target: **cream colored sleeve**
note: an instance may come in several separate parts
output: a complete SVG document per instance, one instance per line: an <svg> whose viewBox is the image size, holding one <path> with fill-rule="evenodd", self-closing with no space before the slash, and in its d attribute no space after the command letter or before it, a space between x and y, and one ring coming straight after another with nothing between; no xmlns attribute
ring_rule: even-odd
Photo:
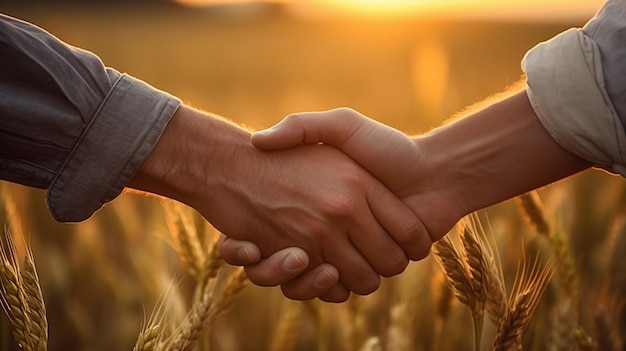
<svg viewBox="0 0 626 351"><path fill-rule="evenodd" d="M522 62L523 69L527 76L527 91L533 108L541 122L554 139L567 150L591 162L597 167L626 176L626 136L621 122L609 97L605 84L600 53L597 44L580 29L570 29L545 42L539 44L528 52Z"/></svg>

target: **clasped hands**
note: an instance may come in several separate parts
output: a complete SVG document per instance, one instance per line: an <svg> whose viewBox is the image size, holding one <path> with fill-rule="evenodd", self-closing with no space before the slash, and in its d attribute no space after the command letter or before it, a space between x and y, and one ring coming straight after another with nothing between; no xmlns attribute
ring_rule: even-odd
<svg viewBox="0 0 626 351"><path fill-rule="evenodd" d="M297 228L290 241L278 234L272 241L267 238L255 238L252 232L245 239L221 236L218 247L224 259L231 264L243 266L252 282L262 286L280 286L285 296L299 301L318 297L327 302L341 302L347 300L351 291L360 294L369 294L379 287L381 276L386 277L402 273L410 260L420 260L428 255L432 243L444 235L464 213L438 182L437 170L425 136L412 138L390 127L368 118L346 107L329 111L293 114L269 129L251 135L252 144L270 157L279 150L308 148L310 153L300 157L314 157L317 167L310 169L299 169L299 176L324 183L319 188L300 189L304 191L322 192L317 194L331 203L323 213L303 212L293 208L277 207L273 209L284 215L291 215L293 228L277 228L277 232ZM332 177L337 177L337 188L333 190Z"/></svg>

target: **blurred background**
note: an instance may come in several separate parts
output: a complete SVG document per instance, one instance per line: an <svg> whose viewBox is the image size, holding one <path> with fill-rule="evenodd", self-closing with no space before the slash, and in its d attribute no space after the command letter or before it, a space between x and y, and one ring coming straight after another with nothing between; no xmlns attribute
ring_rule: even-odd
<svg viewBox="0 0 626 351"><path fill-rule="evenodd" d="M601 0L545 1L398 0L241 1L190 0L54 1L3 0L0 6L3 12L35 23L67 42L98 54L107 65L135 76L176 95L196 106L257 128L267 127L291 112L349 106L365 114L408 132L418 132L436 125L450 114L507 86L521 78L520 61L526 51L536 44L570 27L583 25L601 4Z"/></svg>
<svg viewBox="0 0 626 351"><path fill-rule="evenodd" d="M317 0L294 1L126 0L87 1L1 0L0 12L37 24L69 44L89 50L100 56L106 65L136 77L173 94L196 107L224 116L253 129L267 128L291 112L349 107L410 134L428 131L467 106L500 91L521 79L520 61L527 49L573 26L582 26L604 2L600 0L411 0ZM53 222L45 207L43 191L0 182L3 213L0 219L11 224L13 231L29 235L49 309L51 350L130 350L143 319L174 277L184 276L176 251L172 247L160 202L124 194L84 223L68 225ZM587 284L597 277L598 258L605 252L605 238L615 216L621 215L626 191L622 180L592 170L545 190L544 196L556 203L556 211L564 210L578 264ZM242 298L204 343L205 349L224 350L278 350L271 341L285 302L278 289L247 287ZM528 232L514 204L508 202L489 209L495 228L508 233L508 240L524 237ZM329 346L323 348L313 342L320 339L320 323L302 321L296 343L298 350L350 350L339 337L326 335ZM391 316L388 309L399 293L385 287L372 305L369 324L374 335ZM453 329L456 336L445 349L459 350L471 331ZM15 349L6 330L0 336L0 349ZM431 350L432 340L424 333L422 342L410 349ZM346 307L329 306L325 313L339 316ZM431 270L430 258L415 269L423 274ZM422 291L426 288L405 282L397 286ZM521 251L510 254L513 271Z"/></svg>

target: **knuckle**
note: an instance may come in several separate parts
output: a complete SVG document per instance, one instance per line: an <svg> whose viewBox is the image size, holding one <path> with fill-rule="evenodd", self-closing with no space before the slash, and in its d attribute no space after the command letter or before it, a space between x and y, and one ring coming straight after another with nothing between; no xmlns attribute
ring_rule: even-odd
<svg viewBox="0 0 626 351"><path fill-rule="evenodd" d="M420 237L427 234L424 229L423 225L417 219L413 218L408 218L407 220L400 224L400 229L398 234L396 238L397 242L402 245L409 245L413 244L420 239Z"/></svg>
<svg viewBox="0 0 626 351"><path fill-rule="evenodd" d="M313 247L318 248L318 243L323 242L327 240L332 240L331 233L332 229L328 223L321 221L315 221L307 225L307 230L305 230L301 236L303 242L309 247Z"/></svg>
<svg viewBox="0 0 626 351"><path fill-rule="evenodd" d="M328 292L323 294L319 297L322 301L334 303L341 303L347 301L350 296L350 291L344 288L343 290L334 289Z"/></svg>
<svg viewBox="0 0 626 351"><path fill-rule="evenodd" d="M430 255L432 246L432 242L431 244L424 246L419 249L417 255L413 258L414 257L410 258L418 261L423 259Z"/></svg>
<svg viewBox="0 0 626 351"><path fill-rule="evenodd" d="M355 292L356 294L361 295L368 295L374 292L380 287L381 281L379 276L374 274L375 275L368 275L360 277L358 282L351 290Z"/></svg>
<svg viewBox="0 0 626 351"><path fill-rule="evenodd" d="M338 194L328 203L327 210L331 218L345 218L352 217L357 209L357 205L353 197L346 194L342 195Z"/></svg>
<svg viewBox="0 0 626 351"><path fill-rule="evenodd" d="M269 287L278 285L272 278L271 276L267 275L264 271L260 270L255 270L248 267L244 267L244 271L245 270L249 280L254 284L258 286L265 287Z"/></svg>
<svg viewBox="0 0 626 351"><path fill-rule="evenodd" d="M281 290L284 296L292 300L300 301L304 301L309 300L315 297L316 296L311 296L308 294L297 291L292 290L284 286L281 286Z"/></svg>
<svg viewBox="0 0 626 351"><path fill-rule="evenodd" d="M301 113L292 113L288 115L282 120L286 123L292 123L300 121L304 118L303 117Z"/></svg>
<svg viewBox="0 0 626 351"><path fill-rule="evenodd" d="M379 273L384 277L389 277L397 275L401 273L405 270L408 265L409 261L405 254L403 252L392 255L385 261L385 265Z"/></svg>
<svg viewBox="0 0 626 351"><path fill-rule="evenodd" d="M341 117L348 117L359 116L360 114L359 112L352 108L343 106L344 107L339 107L332 110L333 113Z"/></svg>

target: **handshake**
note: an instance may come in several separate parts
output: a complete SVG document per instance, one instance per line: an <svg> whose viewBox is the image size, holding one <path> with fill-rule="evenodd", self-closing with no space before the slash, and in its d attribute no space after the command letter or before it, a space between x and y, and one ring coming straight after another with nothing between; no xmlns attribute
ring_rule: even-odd
<svg viewBox="0 0 626 351"><path fill-rule="evenodd" d="M475 112L423 135L412 137L346 108L290 115L274 127L252 134L224 119L183 106L179 108L152 152L128 186L179 200L195 208L223 234L217 246L227 263L243 266L252 282L263 287L280 285L285 296L300 300L317 298L330 302L345 302L351 293L368 294L379 288L381 278L400 274L411 260L420 260L428 255L433 242L441 238L464 216L474 211L548 184L590 167L589 163L559 146L543 127L530 105L526 92L522 89Z"/></svg>

